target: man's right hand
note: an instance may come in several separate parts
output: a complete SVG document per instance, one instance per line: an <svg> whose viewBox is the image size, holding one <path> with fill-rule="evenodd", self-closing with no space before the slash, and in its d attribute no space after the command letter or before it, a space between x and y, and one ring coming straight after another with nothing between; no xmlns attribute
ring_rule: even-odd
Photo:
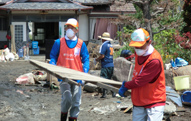
<svg viewBox="0 0 191 121"><path fill-rule="evenodd" d="M50 59L49 64L56 65L55 62L54 62L51 60Z"/></svg>
<svg viewBox="0 0 191 121"><path fill-rule="evenodd" d="M76 80L76 81L78 84L78 86L84 86L85 82L86 81L80 80Z"/></svg>
<svg viewBox="0 0 191 121"><path fill-rule="evenodd" d="M119 90L119 92L118 92L121 97L127 97L123 94L128 90L125 86L126 81L123 81L122 85Z"/></svg>

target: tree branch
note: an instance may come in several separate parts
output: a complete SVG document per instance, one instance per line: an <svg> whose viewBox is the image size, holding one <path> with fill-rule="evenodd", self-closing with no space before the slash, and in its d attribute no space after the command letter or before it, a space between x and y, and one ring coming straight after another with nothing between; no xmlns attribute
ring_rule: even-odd
<svg viewBox="0 0 191 121"><path fill-rule="evenodd" d="M151 4L153 1L154 0L149 0L149 4Z"/></svg>
<svg viewBox="0 0 191 121"><path fill-rule="evenodd" d="M140 1L132 1L132 3L136 5L143 10L143 6L144 2Z"/></svg>
<svg viewBox="0 0 191 121"><path fill-rule="evenodd" d="M154 17L158 14L164 13L166 11L168 4L167 0L164 8L157 7L158 10L150 15L152 16L150 17Z"/></svg>
<svg viewBox="0 0 191 121"><path fill-rule="evenodd" d="M160 28L158 32L153 32L153 37L154 35L155 34L162 32L160 31L166 30L166 27L161 25L162 24L158 23L160 26L161 27L163 28Z"/></svg>

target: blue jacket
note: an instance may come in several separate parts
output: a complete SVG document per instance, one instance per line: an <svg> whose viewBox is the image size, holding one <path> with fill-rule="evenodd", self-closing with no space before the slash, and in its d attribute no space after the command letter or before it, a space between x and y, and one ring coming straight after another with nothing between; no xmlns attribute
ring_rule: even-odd
<svg viewBox="0 0 191 121"><path fill-rule="evenodd" d="M88 73L89 69L89 54L85 43L83 42L81 49L81 50L80 54L83 65L83 69L85 73ZM60 50L60 39L57 39L54 43L54 44L50 53L50 63L56 65ZM66 40L66 44L67 44L69 48L74 48L76 46L77 42L77 40L75 41L70 40Z"/></svg>

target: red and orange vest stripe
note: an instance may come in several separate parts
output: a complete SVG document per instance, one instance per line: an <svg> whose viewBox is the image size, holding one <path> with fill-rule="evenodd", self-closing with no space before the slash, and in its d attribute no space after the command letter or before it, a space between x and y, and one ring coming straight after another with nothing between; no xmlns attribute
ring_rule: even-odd
<svg viewBox="0 0 191 121"><path fill-rule="evenodd" d="M83 70L80 54L81 49L83 42L81 39L78 39L77 45L73 48L70 48L67 46L65 38L63 37L64 38L60 38L60 50L57 62L57 65L60 66L72 69L83 72Z"/></svg>
<svg viewBox="0 0 191 121"><path fill-rule="evenodd" d="M138 106L148 106L153 104L165 102L166 100L166 94L165 81L165 77L163 63L162 59L159 53L154 49L153 53L152 53L146 61L141 65L138 64L138 57L136 54L135 61L135 66L133 74L133 79L135 79L142 71L147 64L148 63L152 60L154 59L158 59L160 61L162 68L162 70L159 76L156 81L147 84L141 87L136 88L132 89L131 93L131 97L133 104L133 105Z"/></svg>

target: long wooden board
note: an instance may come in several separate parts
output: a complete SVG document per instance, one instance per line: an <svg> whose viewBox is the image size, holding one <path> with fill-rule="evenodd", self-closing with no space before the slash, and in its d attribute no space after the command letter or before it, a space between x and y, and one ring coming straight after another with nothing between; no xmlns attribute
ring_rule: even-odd
<svg viewBox="0 0 191 121"><path fill-rule="evenodd" d="M82 72L71 69L58 66L53 65L43 62L42 62L35 60L29 60L31 64L32 64L40 68L57 77L57 78L64 79L66 78L71 79L69 82L75 84L76 82L72 80L82 80L89 82L93 82L95 83L100 82L109 84L118 86L122 85L122 82L118 82L116 81L103 78L97 76L91 75L87 73Z"/></svg>
<svg viewBox="0 0 191 121"><path fill-rule="evenodd" d="M112 91L118 93L119 92L119 88L117 88L113 86L106 84L98 82L97 85L98 86L102 88L104 88ZM129 90L125 92L124 95L125 96L130 96L131 94L131 90Z"/></svg>

